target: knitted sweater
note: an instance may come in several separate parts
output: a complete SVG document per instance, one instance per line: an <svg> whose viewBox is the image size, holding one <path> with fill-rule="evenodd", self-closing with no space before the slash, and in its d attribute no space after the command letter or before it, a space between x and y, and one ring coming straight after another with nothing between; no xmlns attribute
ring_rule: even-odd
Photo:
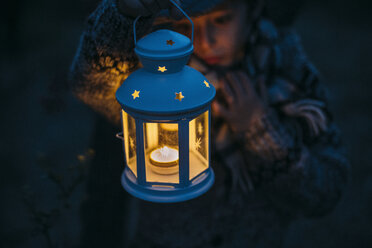
<svg viewBox="0 0 372 248"><path fill-rule="evenodd" d="M133 247L279 247L284 233L290 221L299 216L321 216L333 209L346 185L349 173L349 166L341 149L339 135L328 110L323 87L314 68L308 61L301 48L298 37L290 30L279 30L268 20L259 17L253 24L246 56L241 66L255 82L255 87L268 107L267 113L252 118L247 132L235 134L223 119L214 118L212 113L212 164L216 177L215 184L207 193L195 199L180 203L170 204L157 204L140 201L137 210L138 215L137 228L133 242ZM130 74L138 68L138 60L134 52L134 47L132 30L133 20L119 13L114 0L104 0L89 18L76 55L71 68L70 80L72 88L77 97L116 124L120 123L120 107L115 98L115 92ZM213 84L222 72L213 70L194 57L189 64L205 74ZM137 24L137 35L141 37L152 30L153 18L141 18Z"/></svg>

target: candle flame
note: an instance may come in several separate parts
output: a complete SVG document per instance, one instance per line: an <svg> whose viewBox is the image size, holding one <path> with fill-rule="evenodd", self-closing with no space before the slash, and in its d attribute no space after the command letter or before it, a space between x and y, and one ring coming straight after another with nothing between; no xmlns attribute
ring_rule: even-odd
<svg viewBox="0 0 372 248"><path fill-rule="evenodd" d="M163 158L167 158L169 155L170 150L169 149L167 146L162 146L164 147L160 148L160 153L162 157Z"/></svg>

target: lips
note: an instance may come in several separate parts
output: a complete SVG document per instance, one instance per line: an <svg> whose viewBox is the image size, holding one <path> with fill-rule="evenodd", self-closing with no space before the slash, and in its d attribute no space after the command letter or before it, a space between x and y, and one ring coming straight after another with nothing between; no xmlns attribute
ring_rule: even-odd
<svg viewBox="0 0 372 248"><path fill-rule="evenodd" d="M202 59L206 62L206 63L211 65L220 63L222 60L222 58L220 57L216 57L216 56L214 57L206 57Z"/></svg>

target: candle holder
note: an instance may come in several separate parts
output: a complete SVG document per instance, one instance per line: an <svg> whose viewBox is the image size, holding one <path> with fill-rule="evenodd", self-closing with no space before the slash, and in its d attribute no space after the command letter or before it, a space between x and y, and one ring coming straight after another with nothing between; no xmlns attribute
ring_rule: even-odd
<svg viewBox="0 0 372 248"><path fill-rule="evenodd" d="M119 135L123 142L126 166L122 175L122 185L130 194L141 199L154 202L179 202L194 198L206 192L212 185L214 181L214 174L210 164L210 148L209 144L210 136L211 103L216 93L215 88L201 73L186 65L193 50L193 38L194 30L192 21L174 1L170 1L192 22L192 33L191 40L186 36L170 30L158 30L146 36L137 42L135 34L135 51L144 67L131 74L123 83L116 93L116 97L122 108L123 135ZM134 21L134 33L136 23L139 17Z"/></svg>

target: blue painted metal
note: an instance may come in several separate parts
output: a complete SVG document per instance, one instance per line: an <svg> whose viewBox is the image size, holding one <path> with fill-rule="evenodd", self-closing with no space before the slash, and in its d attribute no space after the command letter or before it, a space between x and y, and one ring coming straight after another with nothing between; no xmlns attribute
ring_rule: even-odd
<svg viewBox="0 0 372 248"><path fill-rule="evenodd" d="M192 119L198 116L204 112L205 112L206 106L201 106L201 108L196 108L198 109L189 112L183 113L175 113L171 115L164 115L154 113L150 114L143 113L136 111L134 111L124 106L122 106L125 112L126 112L134 118L137 119L141 119L145 121L150 122L155 119L157 122L166 123L175 123L181 120L186 118L188 119Z"/></svg>
<svg viewBox="0 0 372 248"><path fill-rule="evenodd" d="M183 187L188 187L190 183L189 180L189 120L185 119L187 120L181 120L179 124L179 138L180 142L179 151L179 162L180 168L179 166L180 186Z"/></svg>
<svg viewBox="0 0 372 248"><path fill-rule="evenodd" d="M184 114L207 105L212 101L215 95L215 89L200 72L188 66L184 66L182 70L178 72L169 74L157 74L141 69L134 72L128 77L116 93L116 97L123 108L136 112L142 112L147 114L160 115L165 115ZM181 92L184 97L181 102L175 98L175 93ZM135 90L140 92L138 98L133 99L132 95ZM210 87L206 87L204 80L208 82Z"/></svg>
<svg viewBox="0 0 372 248"><path fill-rule="evenodd" d="M197 178L193 180L189 187L179 188L154 187L145 185L146 186L141 185L136 182L136 179L130 171L128 167L126 167L122 176L122 184L126 191L135 197L148 201L160 203L169 203L180 202L192 199L201 195L208 191L209 188L213 185L214 181L214 173L212 169L208 170L208 172L201 175Z"/></svg>
<svg viewBox="0 0 372 248"><path fill-rule="evenodd" d="M148 58L156 60L169 60L178 58L183 57L186 55L190 55L193 51L193 45L188 37L173 31L165 29L160 29L148 35L143 38L136 44L135 51L138 56Z"/></svg>
<svg viewBox="0 0 372 248"><path fill-rule="evenodd" d="M136 126L137 177L126 167L122 175L122 185L130 194L141 199L154 202L179 202L194 198L204 193L214 184L214 172L210 166L191 181L189 179L189 122L209 109L209 119L208 136L210 140L210 105L216 93L215 88L201 73L186 65L193 48L192 43L188 37L169 30L159 30L148 35L137 42L135 50L144 67L132 73L123 83L116 93L116 97L125 112L135 118ZM147 122L170 123L178 123L179 155L179 183L146 182L146 170L144 144L144 129L142 125ZM176 94L181 92L184 97L180 100L176 98ZM209 87L203 82L209 82Z"/></svg>
<svg viewBox="0 0 372 248"><path fill-rule="evenodd" d="M137 147L136 145L137 165L137 173L138 183L141 184L145 184L146 182L145 162L145 158L144 145L143 146L144 140L143 125L143 121L139 119L135 119L136 127L136 141Z"/></svg>

